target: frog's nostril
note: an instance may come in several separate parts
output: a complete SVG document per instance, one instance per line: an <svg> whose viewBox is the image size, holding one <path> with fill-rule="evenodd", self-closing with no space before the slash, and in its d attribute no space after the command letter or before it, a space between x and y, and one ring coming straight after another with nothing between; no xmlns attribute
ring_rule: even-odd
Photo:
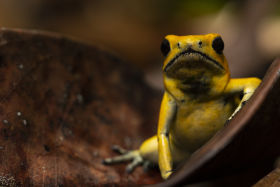
<svg viewBox="0 0 280 187"><path fill-rule="evenodd" d="M164 56L165 56L169 53L170 49L170 45L168 40L166 39L164 39L162 43L160 49L161 47L161 51Z"/></svg>

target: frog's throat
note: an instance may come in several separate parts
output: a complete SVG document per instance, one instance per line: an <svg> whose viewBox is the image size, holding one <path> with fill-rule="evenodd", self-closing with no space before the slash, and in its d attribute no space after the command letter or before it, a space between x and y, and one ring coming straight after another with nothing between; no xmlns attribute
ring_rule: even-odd
<svg viewBox="0 0 280 187"><path fill-rule="evenodd" d="M225 71L225 69L220 63L215 60L211 58L205 54L199 51L196 51L190 48L186 49L188 50L183 51L175 56L173 59L171 59L169 63L168 62L164 69L164 72L167 72L169 68L173 65L180 56L185 55L195 54L199 56L203 59L204 59L205 62L209 62L222 71Z"/></svg>

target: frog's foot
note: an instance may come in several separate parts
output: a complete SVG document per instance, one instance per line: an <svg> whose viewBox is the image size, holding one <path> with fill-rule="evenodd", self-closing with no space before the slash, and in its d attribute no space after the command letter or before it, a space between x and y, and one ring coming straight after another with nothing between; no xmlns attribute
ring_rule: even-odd
<svg viewBox="0 0 280 187"><path fill-rule="evenodd" d="M131 161L131 163L127 165L126 170L127 173L131 173L136 167L140 165L144 165L144 166L148 168L148 162L143 159L139 151L140 150L135 150L129 151L124 149L116 145L112 147L112 150L121 154L122 155L110 158L107 158L103 160L103 164L104 164L108 165L122 162ZM147 166L145 166L146 164Z"/></svg>

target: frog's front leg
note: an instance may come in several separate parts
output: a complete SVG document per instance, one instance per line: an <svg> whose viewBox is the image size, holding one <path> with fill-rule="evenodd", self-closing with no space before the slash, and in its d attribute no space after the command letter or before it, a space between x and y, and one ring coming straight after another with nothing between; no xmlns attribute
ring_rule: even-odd
<svg viewBox="0 0 280 187"><path fill-rule="evenodd" d="M167 179L172 173L173 161L171 152L170 148L169 133L170 127L176 113L176 103L174 99L167 93L165 93L162 102L160 112L158 128L157 136L158 138L159 162L158 162L160 169L162 178Z"/></svg>
<svg viewBox="0 0 280 187"><path fill-rule="evenodd" d="M231 120L242 107L250 98L253 94L254 92L261 82L261 80L257 78L242 78L240 79L231 79L225 91L227 93L233 93L240 92L244 95L243 96L240 102L235 110L228 120Z"/></svg>

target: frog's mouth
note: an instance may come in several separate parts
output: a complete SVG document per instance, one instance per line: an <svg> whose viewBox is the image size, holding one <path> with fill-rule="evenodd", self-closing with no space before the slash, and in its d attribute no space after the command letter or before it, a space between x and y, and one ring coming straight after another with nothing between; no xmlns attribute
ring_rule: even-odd
<svg viewBox="0 0 280 187"><path fill-rule="evenodd" d="M193 67L200 66L204 64L213 68L213 67L217 70L221 70L219 71L224 72L225 69L224 68L220 63L201 52L193 50L193 49L190 48L178 54L165 66L164 71L164 72L168 72L170 69L174 69L172 71L180 69L182 66L187 67L185 66ZM197 63L197 62L201 62L202 63Z"/></svg>

